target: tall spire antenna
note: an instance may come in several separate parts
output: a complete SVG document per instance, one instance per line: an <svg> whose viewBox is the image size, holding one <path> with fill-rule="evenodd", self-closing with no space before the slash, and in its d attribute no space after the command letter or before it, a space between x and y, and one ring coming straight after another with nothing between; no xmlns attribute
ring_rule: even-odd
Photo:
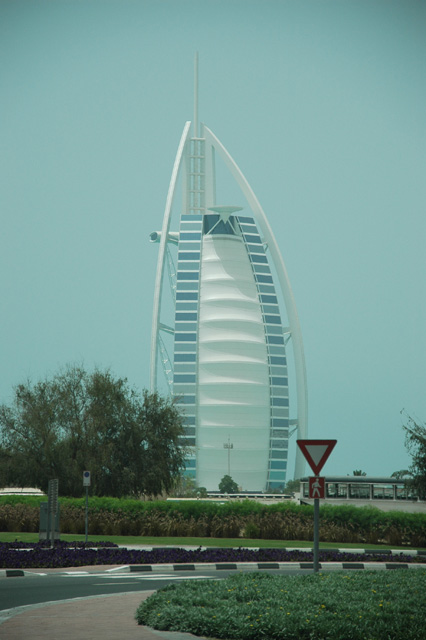
<svg viewBox="0 0 426 640"><path fill-rule="evenodd" d="M195 53L194 68L194 113L193 134L194 137L198 137L198 52Z"/></svg>

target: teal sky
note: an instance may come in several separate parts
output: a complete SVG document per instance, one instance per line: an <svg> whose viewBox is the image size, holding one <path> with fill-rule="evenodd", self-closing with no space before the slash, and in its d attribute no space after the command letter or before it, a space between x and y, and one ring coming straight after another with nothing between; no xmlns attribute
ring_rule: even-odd
<svg viewBox="0 0 426 640"><path fill-rule="evenodd" d="M69 362L108 368L138 388L149 386L149 344L157 246L149 243L149 233L160 228L172 165L184 123L193 117L193 61L196 50L200 57L199 116L224 143L248 179L269 219L286 263L299 314L307 362L310 438L337 438L338 442L323 472L344 475L360 468L372 475L387 475L410 464L404 447L401 410L426 421L426 221L426 2L419 0L83 0L1 0L0 5L0 297L0 401L10 402L14 385L28 378L34 381L51 375Z"/></svg>

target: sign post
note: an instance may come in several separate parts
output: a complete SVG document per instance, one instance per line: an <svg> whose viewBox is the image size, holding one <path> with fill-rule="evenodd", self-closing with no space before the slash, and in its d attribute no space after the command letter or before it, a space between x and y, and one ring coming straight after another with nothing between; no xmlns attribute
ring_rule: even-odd
<svg viewBox="0 0 426 640"><path fill-rule="evenodd" d="M314 499L314 572L318 572L319 568L319 504L320 498L325 498L325 478L319 476L319 474L337 442L337 440L297 440L298 445L315 475L309 478L309 497Z"/></svg>
<svg viewBox="0 0 426 640"><path fill-rule="evenodd" d="M87 544L88 540L88 489L91 483L91 475L90 471L84 471L83 474L83 485L85 488L86 493L85 510L85 541Z"/></svg>
<svg viewBox="0 0 426 640"><path fill-rule="evenodd" d="M58 509L58 479L52 479L48 481L48 522L46 539L48 540L50 534L51 538L51 547L54 548L56 516Z"/></svg>

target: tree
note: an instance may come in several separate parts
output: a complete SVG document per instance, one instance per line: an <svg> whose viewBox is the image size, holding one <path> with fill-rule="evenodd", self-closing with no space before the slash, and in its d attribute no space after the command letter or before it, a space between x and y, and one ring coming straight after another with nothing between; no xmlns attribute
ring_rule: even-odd
<svg viewBox="0 0 426 640"><path fill-rule="evenodd" d="M194 499L207 497L208 495L207 491L205 487L198 487L194 478L185 475L181 475L176 481L170 493L171 496L175 497L194 498Z"/></svg>
<svg viewBox="0 0 426 640"><path fill-rule="evenodd" d="M86 469L91 471L92 491L95 495L124 496L155 495L170 489L184 465L185 451L179 445L179 438L183 433L183 419L172 400L166 400L156 393L140 392L130 388L126 379L114 379L110 371L97 370L89 374L80 367L73 366L55 375L52 380L46 380L33 384L29 381L15 387L13 405L0 405L0 457L3 462L1 480L3 485L20 486L37 486L46 491L49 479L58 478L61 495L78 496L83 494L82 473Z"/></svg>
<svg viewBox="0 0 426 640"><path fill-rule="evenodd" d="M354 470L353 472L353 476L365 476L367 475L366 472L365 472L361 470Z"/></svg>
<svg viewBox="0 0 426 640"><path fill-rule="evenodd" d="M409 470L403 469L405 470L400 470L396 471L391 474L391 478L395 478L397 480L402 480L406 479L411 476Z"/></svg>
<svg viewBox="0 0 426 640"><path fill-rule="evenodd" d="M225 475L221 480L219 484L219 490L220 492L229 494L233 493L237 493L239 490L237 483L233 480L231 476L227 475Z"/></svg>
<svg viewBox="0 0 426 640"><path fill-rule="evenodd" d="M426 499L426 424L416 420L409 416L404 410L400 412L405 414L407 422L403 427L405 434L405 444L408 451L412 457L412 463L409 470L413 478L405 482L415 489L419 498Z"/></svg>
<svg viewBox="0 0 426 640"><path fill-rule="evenodd" d="M288 493L292 493L299 492L300 490L300 480L298 479L293 479L295 480L291 480L287 481L285 488L285 492Z"/></svg>

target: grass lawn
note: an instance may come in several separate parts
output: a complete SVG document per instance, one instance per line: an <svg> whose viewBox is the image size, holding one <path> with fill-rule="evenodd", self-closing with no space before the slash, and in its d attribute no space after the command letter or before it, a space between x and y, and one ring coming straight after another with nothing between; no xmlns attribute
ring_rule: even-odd
<svg viewBox="0 0 426 640"><path fill-rule="evenodd" d="M168 586L154 594L141 604L136 613L137 622L161 630L188 632L200 636L230 640L371 640L419 640L425 637L426 621L426 570L396 570L379 572L361 571L326 573L302 576L274 576L261 573L237 574L223 580L188 581Z"/></svg>
<svg viewBox="0 0 426 640"><path fill-rule="evenodd" d="M278 548L294 547L299 548L312 548L314 542L290 540L286 541L274 540L231 538L163 537L117 536L88 535L89 542L104 541L113 542L121 546L132 545L161 546L196 546L211 547ZM378 549L389 548L389 545L384 545L357 543L342 543L320 542L320 548L331 549L340 548L357 549L361 548L370 549ZM13 532L0 532L0 542L12 542L16 540L24 542L38 542L39 538L37 533ZM66 541L84 541L86 536L77 534L61 534L60 539ZM409 549L405 547L391 546L396 549Z"/></svg>

